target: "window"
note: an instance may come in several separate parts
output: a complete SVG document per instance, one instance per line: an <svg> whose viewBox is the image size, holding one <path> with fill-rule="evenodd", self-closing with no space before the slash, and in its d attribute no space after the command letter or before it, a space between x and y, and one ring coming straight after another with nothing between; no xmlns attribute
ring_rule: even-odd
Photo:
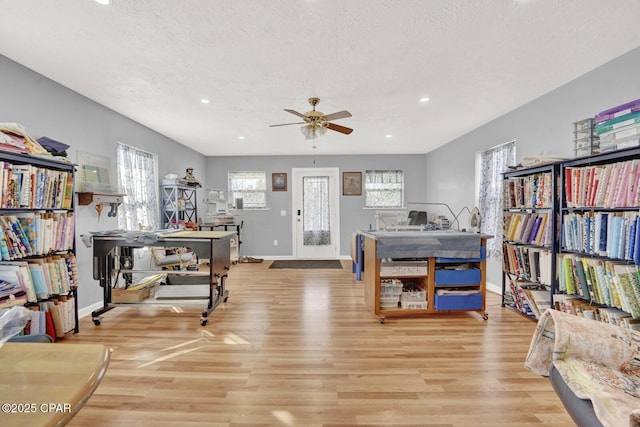
<svg viewBox="0 0 640 427"><path fill-rule="evenodd" d="M118 218L119 228L127 230L155 230L159 228L158 184L157 175L157 156L153 154L122 143L117 142L117 165L118 185L122 193L126 195L121 206L121 213Z"/></svg>
<svg viewBox="0 0 640 427"><path fill-rule="evenodd" d="M365 207L372 208L394 208L403 207L404 203L403 187L404 181L402 170L368 170L365 174Z"/></svg>
<svg viewBox="0 0 640 427"><path fill-rule="evenodd" d="M243 209L267 209L266 198L266 173L263 171L234 171L228 173L229 197L230 203L234 205L237 199L242 199L242 203Z"/></svg>
<svg viewBox="0 0 640 427"><path fill-rule="evenodd" d="M503 180L502 173L507 171L507 165L515 165L515 141L497 146L480 153L480 177L479 200L479 209L482 215L481 232L495 236L487 241L487 247L488 255L501 259L502 255L502 230L503 226L502 199L503 192L502 187Z"/></svg>

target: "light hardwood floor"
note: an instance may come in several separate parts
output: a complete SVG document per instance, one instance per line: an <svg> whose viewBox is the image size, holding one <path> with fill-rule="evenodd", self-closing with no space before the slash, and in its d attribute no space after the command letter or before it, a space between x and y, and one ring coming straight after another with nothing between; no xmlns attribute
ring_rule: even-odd
<svg viewBox="0 0 640 427"><path fill-rule="evenodd" d="M343 426L574 426L547 380L524 369L524 361L535 323L501 306L498 294L488 294L488 322L475 313L452 314L417 318L390 318L382 325L365 308L362 285L351 274L351 262L343 261L344 270L304 270L268 269L269 260L259 264L239 264L232 267L227 283L230 299L213 312L206 327L199 326L200 308L119 307L105 314L102 325L95 327L88 316L80 320L80 334L66 337L62 343L103 343L112 348L111 360L106 376L88 403L71 422L71 426Z"/></svg>

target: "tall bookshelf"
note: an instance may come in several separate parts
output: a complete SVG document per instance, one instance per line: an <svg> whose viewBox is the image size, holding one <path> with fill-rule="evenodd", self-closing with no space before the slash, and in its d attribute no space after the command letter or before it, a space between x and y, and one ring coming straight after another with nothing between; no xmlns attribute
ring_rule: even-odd
<svg viewBox="0 0 640 427"><path fill-rule="evenodd" d="M640 147L636 147L585 157L563 162L561 166L562 183L561 238L558 257L558 294L556 298L559 308L566 311L619 324L618 319L629 322L640 317L640 284L637 279L640 260Z"/></svg>
<svg viewBox="0 0 640 427"><path fill-rule="evenodd" d="M72 331L78 332L77 274L75 252L75 224L73 195L75 175L75 166L52 158L0 151L0 163L2 195L0 202L0 218L2 225L0 236L0 277L10 290L0 301L0 307L5 308L22 304L33 312L29 325L31 334L46 333L57 339Z"/></svg>
<svg viewBox="0 0 640 427"><path fill-rule="evenodd" d="M197 223L197 204L196 187L183 185L161 185L161 189L162 209L161 213L162 227L166 229L176 229L183 228L186 222Z"/></svg>
<svg viewBox="0 0 640 427"><path fill-rule="evenodd" d="M556 255L558 248L557 226L559 206L558 196L558 186L560 175L559 162L535 167L511 171L503 174L503 245L502 306L510 307L532 318L537 318L542 311L553 305L553 295L555 291Z"/></svg>

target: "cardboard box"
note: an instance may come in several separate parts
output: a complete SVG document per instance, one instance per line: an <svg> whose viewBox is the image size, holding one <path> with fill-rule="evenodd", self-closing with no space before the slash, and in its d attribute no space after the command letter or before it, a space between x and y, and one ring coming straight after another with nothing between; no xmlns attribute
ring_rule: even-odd
<svg viewBox="0 0 640 427"><path fill-rule="evenodd" d="M155 292L158 284L156 283L140 289L134 290L130 290L122 288L116 288L112 289L111 298L111 302L116 303L134 303L141 302L149 298L153 298L155 296Z"/></svg>

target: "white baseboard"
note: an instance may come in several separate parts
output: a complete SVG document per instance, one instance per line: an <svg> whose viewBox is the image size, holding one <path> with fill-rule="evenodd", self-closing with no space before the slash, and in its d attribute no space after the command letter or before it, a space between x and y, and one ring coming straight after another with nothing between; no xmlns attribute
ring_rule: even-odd
<svg viewBox="0 0 640 427"><path fill-rule="evenodd" d="M92 312L103 307L103 302L98 302L86 307L79 309L79 310L78 314L79 318L84 318L83 317L91 315Z"/></svg>
<svg viewBox="0 0 640 427"><path fill-rule="evenodd" d="M490 282L486 282L486 287L487 291L490 291L498 294L499 295L503 294L502 293L502 287L491 283Z"/></svg>

